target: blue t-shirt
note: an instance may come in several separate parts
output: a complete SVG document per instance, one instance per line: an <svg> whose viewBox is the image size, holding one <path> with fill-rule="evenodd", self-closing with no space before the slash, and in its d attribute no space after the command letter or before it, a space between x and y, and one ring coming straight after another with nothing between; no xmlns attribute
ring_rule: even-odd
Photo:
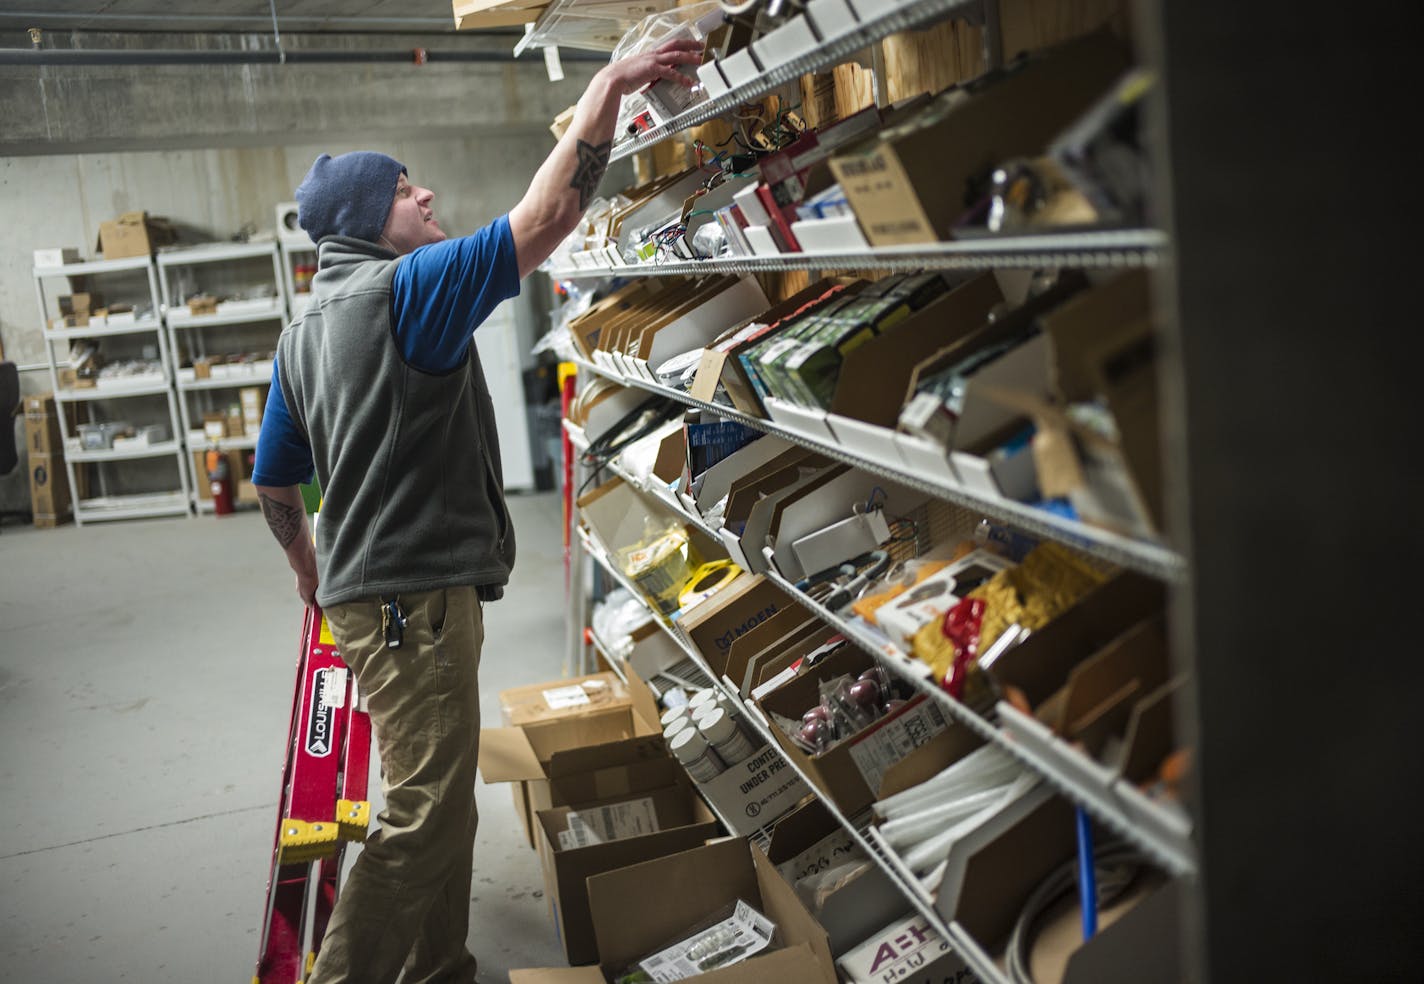
<svg viewBox="0 0 1424 984"><path fill-rule="evenodd" d="M449 373L464 363L475 328L504 300L518 295L520 287L516 253L507 214L472 235L420 247L398 260L392 284L392 320L394 336L407 364L434 375ZM275 359L273 375L260 430L252 484L280 487L309 482L313 473L312 450L293 422L283 397Z"/></svg>

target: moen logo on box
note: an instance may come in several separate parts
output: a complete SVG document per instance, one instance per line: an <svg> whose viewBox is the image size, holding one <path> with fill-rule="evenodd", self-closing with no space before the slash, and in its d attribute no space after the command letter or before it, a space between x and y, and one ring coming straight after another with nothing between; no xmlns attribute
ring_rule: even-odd
<svg viewBox="0 0 1424 984"><path fill-rule="evenodd" d="M324 669L317 669L314 673L310 705L305 736L305 751L313 757L326 757L332 752L333 736L334 710L340 704L329 691L334 682L333 675Z"/></svg>
<svg viewBox="0 0 1424 984"><path fill-rule="evenodd" d="M729 630L714 640L720 652L726 653L736 639L761 623L778 611L777 607L773 604L754 614L741 624Z"/></svg>

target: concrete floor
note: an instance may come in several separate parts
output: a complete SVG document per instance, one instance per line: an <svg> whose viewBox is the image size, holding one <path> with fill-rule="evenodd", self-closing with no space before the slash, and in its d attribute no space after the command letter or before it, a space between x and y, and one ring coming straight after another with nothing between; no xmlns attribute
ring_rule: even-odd
<svg viewBox="0 0 1424 984"><path fill-rule="evenodd" d="M250 512L223 518L168 519L41 530L8 524L0 532L0 885L0 981L79 983L248 980L255 964L276 818L301 614L290 574L260 515ZM519 562L505 600L487 608L487 640L482 662L482 707L486 722L498 722L498 690L562 676L563 588L558 497L546 494L510 499L519 537ZM547 914L537 856L525 845L505 786L478 786L481 817L471 903L471 943L485 981L506 980L509 967L562 966L562 952Z"/></svg>

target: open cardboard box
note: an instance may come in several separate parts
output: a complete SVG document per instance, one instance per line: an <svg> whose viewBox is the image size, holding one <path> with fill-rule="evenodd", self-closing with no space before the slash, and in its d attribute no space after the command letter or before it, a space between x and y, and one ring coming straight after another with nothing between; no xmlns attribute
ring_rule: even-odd
<svg viewBox="0 0 1424 984"><path fill-rule="evenodd" d="M589 964L599 959L586 881L591 876L696 847L718 834L718 820L678 774L676 782L661 787L574 806L564 806L538 811L539 845L546 892L569 964ZM613 830L620 839L588 843L586 838L565 839L574 833L574 815L613 815Z"/></svg>
<svg viewBox="0 0 1424 984"><path fill-rule="evenodd" d="M1077 901L1058 910L1040 928L1030 955L1033 978L1042 984L1137 984L1144 981L1167 984L1183 980L1180 949L1179 885L1150 870L1142 873L1119 901L1098 911L1099 932L1088 942L1083 941ZM978 947L982 958L1003 965L1003 956L1015 921L1032 892L1052 871L1075 857L1073 806L1068 801L1053 796L974 853L965 867L961 891L952 911L944 913L961 935Z"/></svg>
<svg viewBox="0 0 1424 984"><path fill-rule="evenodd" d="M512 970L510 984L603 984L629 969L635 962L683 938L711 913L742 899L775 923L782 947L690 979L709 984L835 984L836 976L826 935L764 855L741 838L729 839L588 878L588 892L600 964L592 967Z"/></svg>
<svg viewBox="0 0 1424 984"><path fill-rule="evenodd" d="M810 793L809 787L787 764L777 748L762 741L755 733L743 728L755 750L742 761L732 764L712 780L702 782L685 775L725 827L734 834L751 834L793 808ZM629 687L638 701L653 705L654 699L647 685L639 678L630 678Z"/></svg>
<svg viewBox="0 0 1424 984"><path fill-rule="evenodd" d="M645 278L633 282L596 301L586 310L570 320L569 324L572 341L585 357L592 360L594 351L599 348L604 330L618 321L621 315L645 303L649 297L655 296L672 284L659 278Z"/></svg>
<svg viewBox="0 0 1424 984"><path fill-rule="evenodd" d="M819 905L806 905L826 932L832 952L840 955L909 910L909 906L899 889L879 866L866 858L839 822L819 800L811 799L781 818L772 830L766 855L793 890L798 881L814 873L834 868L855 857L865 859L869 866L855 876L819 898ZM808 900L799 893L804 905Z"/></svg>
<svg viewBox="0 0 1424 984"><path fill-rule="evenodd" d="M855 647L846 647L823 660L813 669L755 701L753 706L759 709L785 754L800 766L846 815L854 815L871 804L876 798L887 770L915 749L928 742L948 726L937 704L922 694L853 735L816 754L808 754L783 733L771 715L797 721L820 700L819 683L844 675L854 678L875 664L869 655Z"/></svg>
<svg viewBox="0 0 1424 984"><path fill-rule="evenodd" d="M584 794L573 777L603 768L615 769L652 758L667 756L661 741L636 740L639 736L658 735L656 706L635 709L635 697L613 673L582 678L538 684L500 693L503 709L505 695L512 695L505 727L481 729L478 767L485 783L510 782L516 809L530 846L534 846L533 818L536 811ZM574 701L572 693L581 681L606 683L611 698L582 704ZM594 788L604 790L633 782L608 775ZM556 695L552 701L544 700L545 711L540 714L537 696L546 691Z"/></svg>
<svg viewBox="0 0 1424 984"><path fill-rule="evenodd" d="M921 113L841 152L829 162L871 245L883 246L931 242L949 237L951 224L972 204L966 200L971 179L1013 158L1039 154L1059 132L1086 110L1127 69L1129 62L1124 46L1105 31L1061 45L940 95Z"/></svg>
<svg viewBox="0 0 1424 984"><path fill-rule="evenodd" d="M721 675L734 641L784 609L794 607L794 603L778 585L762 576L744 574L696 605L676 614L676 624L679 630L702 656L716 675Z"/></svg>
<svg viewBox="0 0 1424 984"><path fill-rule="evenodd" d="M901 409L914 393L911 382L916 366L924 359L959 338L965 337L985 323L991 309L1004 299L993 274L981 274L953 287L950 291L862 346L843 364L828 414L828 423L838 442L861 455L882 458L890 451L891 435Z"/></svg>

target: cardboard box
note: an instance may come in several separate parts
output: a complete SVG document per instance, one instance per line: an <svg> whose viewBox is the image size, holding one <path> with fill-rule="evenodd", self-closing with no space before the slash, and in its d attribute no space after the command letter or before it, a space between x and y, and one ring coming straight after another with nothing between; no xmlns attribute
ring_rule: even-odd
<svg viewBox="0 0 1424 984"><path fill-rule="evenodd" d="M814 755L806 753L773 724L770 730L788 757L794 759L843 812L852 816L876 801L882 780L889 768L946 729L947 723L937 704L921 695L854 735ZM814 669L754 702L769 722L772 714L798 722L805 712L820 701L819 682L847 674L854 678L874 664L870 656L855 647L847 647L823 660Z"/></svg>
<svg viewBox="0 0 1424 984"><path fill-rule="evenodd" d="M812 792L803 779L788 765L777 747L753 740L757 750L745 759L729 766L717 777L706 782L695 781L696 789L713 807L731 833L742 835L751 834L791 810Z"/></svg>
<svg viewBox="0 0 1424 984"><path fill-rule="evenodd" d="M962 958L951 949L949 942L939 935L922 915L915 913L886 926L837 959L837 965L846 984L880 984L890 981L900 984L965 984L979 980Z"/></svg>
<svg viewBox="0 0 1424 984"><path fill-rule="evenodd" d="M649 791L635 798L614 798L573 807L563 806L537 812L539 849L543 870L546 896L551 905L558 934L569 964L587 964L599 960L586 882L591 876L694 848L717 835L719 828L716 818L688 786L680 784Z"/></svg>
<svg viewBox="0 0 1424 984"><path fill-rule="evenodd" d="M587 885L595 940L600 958L599 966L512 970L510 984L602 984L627 970L637 961L685 938L688 932L713 913L741 899L775 923L783 947L689 979L715 984L835 984L836 976L826 936L765 856L740 839L729 839L591 877Z"/></svg>
<svg viewBox="0 0 1424 984"><path fill-rule="evenodd" d="M810 800L780 819L771 832L767 855L827 933L833 953L844 953L908 910L909 902L880 866L869 859L820 800ZM798 883L807 877L860 859L867 867L832 891L812 898Z"/></svg>
<svg viewBox="0 0 1424 984"><path fill-rule="evenodd" d="M176 233L167 220L149 216L145 211L132 211L123 214L114 220L101 223L96 247L106 260L151 255L158 246L170 244L176 240Z"/></svg>
<svg viewBox="0 0 1424 984"><path fill-rule="evenodd" d="M69 484L63 456L58 454L32 453L28 456L32 510L34 514L60 517L69 515L73 510Z"/></svg>
<svg viewBox="0 0 1424 984"><path fill-rule="evenodd" d="M30 454L62 454L64 447L63 437L58 418L54 416L32 416L27 414L25 418L25 444Z"/></svg>
<svg viewBox="0 0 1424 984"><path fill-rule="evenodd" d="M968 208L967 193L971 179L1012 158L1040 154L1062 129L1072 122L1118 79L1129 63L1123 45L1104 31L1063 45L942 94L921 113L838 154L829 163L872 246L933 242L949 236L951 226Z"/></svg>
<svg viewBox="0 0 1424 984"><path fill-rule="evenodd" d="M571 777L608 768L616 768L647 759L667 756L661 741L651 743L627 740L658 734L656 707L634 711L634 696L611 672L582 678L531 685L501 692L500 699L505 727L482 729L478 768L485 783L511 782L512 796L530 847L535 846L535 813L578 796L582 788ZM630 784L627 778L606 778L602 789L614 788L614 783ZM606 693L598 687L589 690L586 684L606 685ZM552 784L560 783L567 792L556 792Z"/></svg>
<svg viewBox="0 0 1424 984"><path fill-rule="evenodd" d="M679 614L676 623L694 648L701 653L715 673L720 675L735 640L780 610L795 604L779 586L764 577L744 574L731 584L717 592L698 605Z"/></svg>
<svg viewBox="0 0 1424 984"><path fill-rule="evenodd" d="M25 444L30 454L61 454L63 450L63 440L57 408L52 394L45 393L26 397L23 402L23 410L25 418Z"/></svg>

